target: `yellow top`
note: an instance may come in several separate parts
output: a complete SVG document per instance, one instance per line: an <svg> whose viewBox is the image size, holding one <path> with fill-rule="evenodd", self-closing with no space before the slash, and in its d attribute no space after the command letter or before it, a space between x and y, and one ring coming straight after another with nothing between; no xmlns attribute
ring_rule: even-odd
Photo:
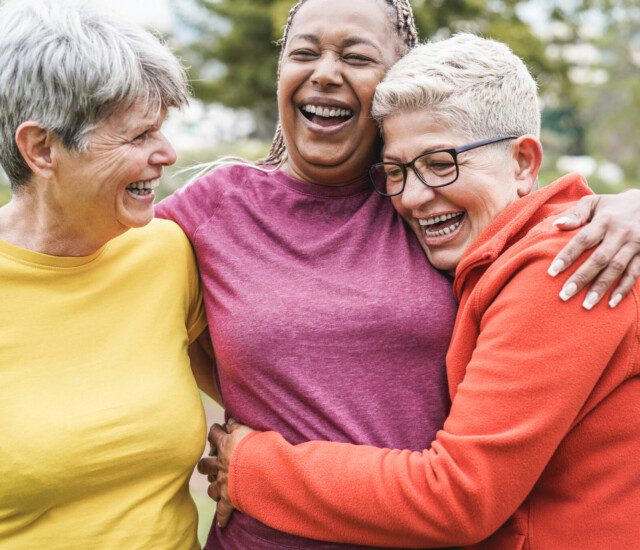
<svg viewBox="0 0 640 550"><path fill-rule="evenodd" d="M188 492L188 479L203 449L206 431L203 410L189 364L186 347L206 326L195 261L188 240L175 223L157 219L144 228L130 230L87 258L53 257L0 242L0 549L198 549L196 534L197 512Z"/></svg>

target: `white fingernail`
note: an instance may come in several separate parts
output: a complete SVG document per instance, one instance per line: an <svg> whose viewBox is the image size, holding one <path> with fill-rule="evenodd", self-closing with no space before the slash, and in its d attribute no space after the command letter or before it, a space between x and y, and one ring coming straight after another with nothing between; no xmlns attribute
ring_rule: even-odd
<svg viewBox="0 0 640 550"><path fill-rule="evenodd" d="M612 308L616 307L621 301L623 296L619 293L618 293L613 296L609 302L609 306Z"/></svg>
<svg viewBox="0 0 640 550"><path fill-rule="evenodd" d="M597 292L591 291L593 292L589 292L586 298L582 304L584 308L588 310L592 309L594 305L595 305L599 298L599 296Z"/></svg>
<svg viewBox="0 0 640 550"><path fill-rule="evenodd" d="M563 260L559 259L556 259L549 268L547 272L550 276L554 277L560 273L564 268L565 264Z"/></svg>
<svg viewBox="0 0 640 550"><path fill-rule="evenodd" d="M235 424L236 422L233 418L229 418L227 421L227 424L230 425Z"/></svg>
<svg viewBox="0 0 640 550"><path fill-rule="evenodd" d="M576 284L572 282L564 286L559 295L560 297L563 301L567 301L569 299L573 296L574 296L577 291L577 286Z"/></svg>
<svg viewBox="0 0 640 550"><path fill-rule="evenodd" d="M572 220L569 217L563 216L554 221L552 224L558 226L556 225L568 223Z"/></svg>

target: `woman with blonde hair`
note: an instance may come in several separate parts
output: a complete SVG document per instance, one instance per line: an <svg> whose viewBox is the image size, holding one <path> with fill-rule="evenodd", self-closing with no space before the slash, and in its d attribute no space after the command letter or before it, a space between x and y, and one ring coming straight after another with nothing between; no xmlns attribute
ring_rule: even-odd
<svg viewBox="0 0 640 550"><path fill-rule="evenodd" d="M635 548L640 537L640 448L639 355L640 313L637 283L628 298L612 310L601 307L588 311L577 303L564 304L557 295L561 284L543 278L549 262L572 236L556 230L553 222L558 215L590 192L583 178L573 173L536 192L542 155L536 85L523 63L503 44L469 35L461 35L415 48L392 68L376 91L372 113L380 121L385 141L383 158L370 169L372 183L381 195L388 197L418 238L432 265L454 275L453 288L459 307L446 363L451 409L436 437L421 450L314 441L293 445L276 432L260 433L234 423L226 434L219 426L211 431L217 458L202 460L201 467L216 478L209 491L223 502L227 515L231 504L279 529L321 540L404 548L425 548L466 545L479 549L568 549ZM430 313L416 308L415 323Z"/></svg>

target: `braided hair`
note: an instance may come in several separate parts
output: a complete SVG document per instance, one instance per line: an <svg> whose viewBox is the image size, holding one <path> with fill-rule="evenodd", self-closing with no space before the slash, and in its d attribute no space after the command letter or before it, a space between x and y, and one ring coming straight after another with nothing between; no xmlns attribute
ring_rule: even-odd
<svg viewBox="0 0 640 550"><path fill-rule="evenodd" d="M402 38L404 49L404 53L418 44L419 39L411 6L408 0L384 0L390 10L395 28L398 37ZM287 158L287 154L281 125L278 123L269 153L265 158L258 161L258 164L281 166ZM306 0L298 0L291 9L279 44L281 48L278 64L277 75L278 81L280 77L280 70L289 33L294 18L297 13Z"/></svg>

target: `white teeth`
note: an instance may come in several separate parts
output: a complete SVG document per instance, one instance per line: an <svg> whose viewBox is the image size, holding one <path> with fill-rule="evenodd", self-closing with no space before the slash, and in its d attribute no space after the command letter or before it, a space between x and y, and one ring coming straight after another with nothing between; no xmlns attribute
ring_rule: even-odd
<svg viewBox="0 0 640 550"><path fill-rule="evenodd" d="M428 226L451 219L460 216L464 213L460 212L454 213L444 214L423 219L418 219L419 225L424 226Z"/></svg>
<svg viewBox="0 0 640 550"><path fill-rule="evenodd" d="M149 181L141 182L137 182L130 184L127 188L131 190L154 190L158 187L160 183L160 178Z"/></svg>
<svg viewBox="0 0 640 550"><path fill-rule="evenodd" d="M459 227L462 222L464 213L462 211L457 213L444 214L423 219L419 219L417 220L420 226L424 228L426 236L431 237L437 237L451 234L453 232ZM428 228L437 223L449 220L455 218L454 222L450 225L435 231Z"/></svg>
<svg viewBox="0 0 640 550"><path fill-rule="evenodd" d="M309 113L328 118L333 117L345 117L352 116L353 112L347 109L329 108L320 106L310 105L302 105L302 110Z"/></svg>

